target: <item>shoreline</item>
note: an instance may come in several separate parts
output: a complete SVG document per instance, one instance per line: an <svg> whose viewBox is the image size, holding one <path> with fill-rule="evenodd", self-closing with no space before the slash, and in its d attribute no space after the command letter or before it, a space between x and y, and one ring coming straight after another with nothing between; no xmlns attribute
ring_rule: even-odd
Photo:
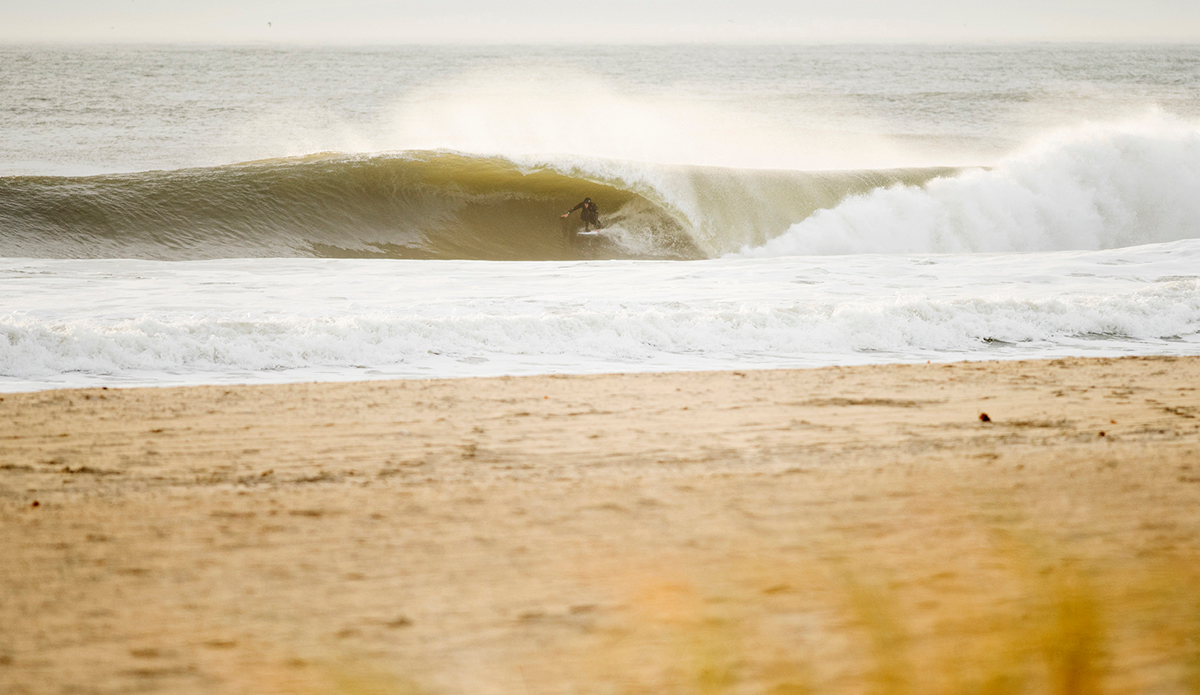
<svg viewBox="0 0 1200 695"><path fill-rule="evenodd" d="M1004 677L1038 692L1057 692L1061 676L1128 691L1196 692L1200 653L1189 647L1200 628L1200 395L1200 357L1127 357L763 370L65 390L0 394L0 626L0 689L13 693L145 691L219 693L861 692L960 692Z"/></svg>

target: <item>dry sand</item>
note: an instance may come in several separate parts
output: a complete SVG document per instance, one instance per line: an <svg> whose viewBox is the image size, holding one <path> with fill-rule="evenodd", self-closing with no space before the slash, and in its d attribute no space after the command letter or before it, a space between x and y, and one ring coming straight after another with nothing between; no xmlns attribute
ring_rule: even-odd
<svg viewBox="0 0 1200 695"><path fill-rule="evenodd" d="M0 692L6 693L703 693L1200 693L1200 358L1127 358L762 371L43 392L4 395L0 403Z"/></svg>

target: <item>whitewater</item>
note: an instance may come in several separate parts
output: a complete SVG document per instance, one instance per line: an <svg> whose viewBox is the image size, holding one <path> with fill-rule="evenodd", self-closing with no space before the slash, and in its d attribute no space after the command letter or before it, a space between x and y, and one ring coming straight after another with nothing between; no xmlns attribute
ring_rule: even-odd
<svg viewBox="0 0 1200 695"><path fill-rule="evenodd" d="M0 193L0 391L90 386L130 386L787 367L1043 357L1200 354L1200 50L1193 47L668 47L471 49L5 48L0 77L21 76L20 85L1 94ZM600 203L604 231L590 238L559 216L586 195ZM112 75L103 89L88 84L88 73Z"/></svg>

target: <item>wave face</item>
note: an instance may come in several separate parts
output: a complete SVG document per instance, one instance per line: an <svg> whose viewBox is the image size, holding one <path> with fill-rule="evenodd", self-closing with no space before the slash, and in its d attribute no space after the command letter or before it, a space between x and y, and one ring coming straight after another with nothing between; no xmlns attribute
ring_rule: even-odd
<svg viewBox="0 0 1200 695"><path fill-rule="evenodd" d="M814 173L655 165L592 159L518 162L507 158L421 151L369 156L321 155L217 167L79 177L0 177L0 256L51 258L137 258L157 260L195 260L236 257L297 257L522 260L564 260L606 258L694 259L718 256L748 245L761 245L819 209L831 207L849 195L893 184L919 184L953 169L931 169ZM576 237L577 214L564 222L560 214L586 196L598 202L606 230L597 237Z"/></svg>
<svg viewBox="0 0 1200 695"><path fill-rule="evenodd" d="M967 171L955 177L935 179L920 186L896 186L851 197L831 209L822 210L791 226L788 232L760 246L749 245L741 251L745 256L830 255L869 253L1013 252L1110 249L1200 237L1200 128L1180 121L1156 116L1128 124L1081 127L1052 136L986 170Z"/></svg>

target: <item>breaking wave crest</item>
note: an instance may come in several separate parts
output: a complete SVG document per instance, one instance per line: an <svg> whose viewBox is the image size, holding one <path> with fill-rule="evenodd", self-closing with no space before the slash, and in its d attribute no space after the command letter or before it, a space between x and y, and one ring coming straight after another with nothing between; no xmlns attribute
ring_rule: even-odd
<svg viewBox="0 0 1200 695"><path fill-rule="evenodd" d="M915 185L898 185L853 196L792 225L786 233L761 245L749 244L741 250L745 256L832 255L868 253L933 253L1101 250L1200 237L1200 128L1158 115L1129 124L1084 126L1052 136L988 169L977 169Z"/></svg>

